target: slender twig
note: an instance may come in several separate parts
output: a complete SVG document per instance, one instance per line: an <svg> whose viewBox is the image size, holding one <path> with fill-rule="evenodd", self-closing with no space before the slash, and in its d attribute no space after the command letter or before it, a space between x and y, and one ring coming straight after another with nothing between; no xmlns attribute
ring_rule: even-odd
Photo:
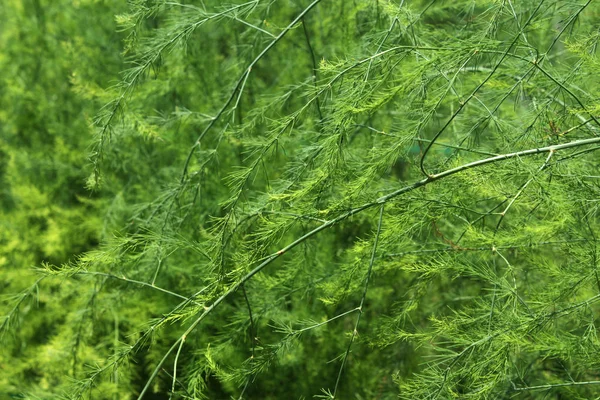
<svg viewBox="0 0 600 400"><path fill-rule="evenodd" d="M113 339L114 353L115 358L118 356L117 352L119 341L119 313L113 310L114 322L114 335ZM113 372L113 381L114 385L118 388L119 384L119 372L116 368ZM118 393L115 393L113 397L114 399L118 399Z"/></svg>
<svg viewBox="0 0 600 400"><path fill-rule="evenodd" d="M212 128L225 112L235 97L236 93L240 90L242 85L246 80L252 69L292 28L312 9L322 0L315 0L310 4L289 24L283 29L281 33L274 38L253 60L246 68L237 81L227 100L224 103L221 108L205 128L200 134L194 143L189 152L182 171L181 182L185 180L191 159L203 138Z"/></svg>
<svg viewBox="0 0 600 400"><path fill-rule="evenodd" d="M318 69L317 65L316 58L313 48L310 41L310 37L306 26L306 22L304 18L302 20L302 25L308 49L311 56L312 67L313 77L313 83L316 90L318 78ZM316 107L319 117L322 122L323 116L321 109L319 98L317 96L316 101Z"/></svg>
<svg viewBox="0 0 600 400"><path fill-rule="evenodd" d="M534 242L526 244L517 245L497 246L463 247L457 247L449 246L444 248L432 249L423 249L413 250L397 253L391 253L380 256L382 258L389 258L402 257L413 254L457 252L469 252L488 251L492 252L495 250L509 250L523 248L534 248L538 246L556 245L561 244L584 242L595 242L595 240L585 239L572 239L574 240L554 241Z"/></svg>
<svg viewBox="0 0 600 400"><path fill-rule="evenodd" d="M186 394L189 398L193 398L193 397L189 392L186 387L179 379L175 378L176 383L177 383L180 387ZM169 378L173 379L173 376L168 370L164 369L161 371L164 372Z"/></svg>
<svg viewBox="0 0 600 400"><path fill-rule="evenodd" d="M124 276L120 276L108 273L99 272L91 271L77 271L73 272L69 272L68 275L85 275L106 277L112 279L134 284L150 288L161 292L184 300L189 301L197 305L200 304L191 298L163 288L147 282L127 278Z"/></svg>
<svg viewBox="0 0 600 400"><path fill-rule="evenodd" d="M590 117L594 123L600 127L600 121L594 116L577 96L563 83L558 81L556 77L555 77L542 67L537 59L531 60L517 54L511 53L507 54L507 56L511 57L527 62L531 64L545 76L551 81L567 93L570 97L574 99L578 104ZM499 52L495 50L479 50L483 53L498 54Z"/></svg>
<svg viewBox="0 0 600 400"><path fill-rule="evenodd" d="M508 271L510 274L513 282L513 287L508 290L513 294L515 298L515 302L514 307L516 310L516 301L518 301L526 308L530 315L534 315L531 309L524 299L519 295L518 290L516 277L514 274L514 270L512 266L506 257L497 249L493 252L498 255L503 261L507 265Z"/></svg>
<svg viewBox="0 0 600 400"><path fill-rule="evenodd" d="M176 353L174 362L173 367L173 369L171 391L169 398L169 400L171 400L173 395L175 391L175 386L177 382L177 369L179 357L185 342L186 337L183 337L181 341L180 342L178 349Z"/></svg>
<svg viewBox="0 0 600 400"><path fill-rule="evenodd" d="M467 98L459 103L459 107L457 109L443 126L434 136L431 143L426 147L420 160L420 168L423 174L427 176L432 176L425 168L424 163L427 155L432 146L447 128L462 111L463 109L478 92L492 77L508 56L510 51L517 42L521 34L526 27L529 26L535 16L545 1L546 0L541 0L536 8L532 12L528 19L523 26L520 31L502 54L500 59L484 79L471 93ZM477 50L473 53L476 54Z"/></svg>
<svg viewBox="0 0 600 400"><path fill-rule="evenodd" d="M99 367L84 381L80 385L74 395L73 399L80 399L84 394L87 389L91 390L96 379L110 369L115 367L124 361L128 359L128 357L139 349L146 341L151 334L155 332L157 328L173 317L180 309L182 309L188 305L197 297L204 292L216 286L217 282L214 282L199 290L187 299L180 303L151 326L131 345L126 347L124 351L119 354L103 367Z"/></svg>
<svg viewBox="0 0 600 400"><path fill-rule="evenodd" d="M46 276L42 276L35 281L30 287L22 292L18 295L18 299L15 303L13 307L7 314L3 316L3 320L0 326L0 340L4 333L8 328L10 324L12 319L16 316L18 311L20 307L24 301L38 292L38 286L41 281L46 278Z"/></svg>
<svg viewBox="0 0 600 400"><path fill-rule="evenodd" d="M564 315L573 310L585 306L589 306L590 304L600 300L600 294L599 294L580 302L553 312L534 315L529 319L515 324L507 328L488 335L466 346L462 351L455 355L444 371L442 381L439 387L432 399L437 399L444 388L451 370L465 355L479 345L486 343L498 337L507 333L512 332L529 324L534 324L538 325L542 324L551 317Z"/></svg>
<svg viewBox="0 0 600 400"><path fill-rule="evenodd" d="M276 38L276 35L272 34L272 33L261 28L237 17L232 17L232 19L250 27L268 35L272 38Z"/></svg>
<svg viewBox="0 0 600 400"><path fill-rule="evenodd" d="M546 390L559 387L578 386L592 385L596 385L600 384L600 381L585 381L583 382L570 382L554 384L540 385L536 386L522 387L518 387L513 384L513 391L521 391L542 390Z"/></svg>
<svg viewBox="0 0 600 400"><path fill-rule="evenodd" d="M105 284L108 278L104 278L99 284L96 282L93 288L92 293L89 297L83 312L80 315L79 320L77 325L77 329L75 337L75 342L72 349L72 374L73 378L77 378L78 353L79 347L82 341L84 325L88 312L91 313L97 296L100 291Z"/></svg>
<svg viewBox="0 0 600 400"><path fill-rule="evenodd" d="M548 164L554 152L552 149L548 154L547 158L534 175L530 178L523 184L521 186L515 195L511 199L505 208L501 213L500 211L500 217L495 228L494 232L494 236L496 235L507 213L517 199L534 179L537 173L541 172L548 167Z"/></svg>
<svg viewBox="0 0 600 400"><path fill-rule="evenodd" d="M468 148L444 143L435 142L434 145L473 153L483 155L490 156L494 156L499 155L496 153L492 153L475 149ZM370 126L362 124L355 124L353 126L362 127L382 135L396 138L403 139L402 136L376 129ZM413 140L419 142L428 143L432 143L432 140L415 137Z"/></svg>
<svg viewBox="0 0 600 400"><path fill-rule="evenodd" d="M101 126L99 134L99 142L96 150L93 155L94 176L97 182L99 178L99 164L102 157L103 149L106 139L107 133L109 133L114 119L131 93L138 82L150 67L159 60L163 53L183 38L189 35L193 32L200 26L210 20L220 18L230 13L251 5L257 6L258 0L254 0L247 3L240 4L218 13L206 15L202 15L203 18L189 23L170 36L170 38L156 47L141 56L141 63L135 66L127 77L117 98L106 106L110 109L106 114L99 117L99 122Z"/></svg>
<svg viewBox="0 0 600 400"><path fill-rule="evenodd" d="M357 307L339 314L324 321L298 329L290 331L286 337L287 338L294 336L298 336L305 332L315 329L328 324L331 322L353 313L357 311L360 311L360 307Z"/></svg>
<svg viewBox="0 0 600 400"><path fill-rule="evenodd" d="M249 318L250 325L249 329L249 333L251 344L251 362L254 362L255 356L255 350L258 334L256 329L251 306L246 290L245 285L242 285L242 289L245 302L247 307ZM253 376L249 376L247 379L238 399L241 400Z"/></svg>
<svg viewBox="0 0 600 400"><path fill-rule="evenodd" d="M364 309L364 305L366 298L373 268L377 248L381 231L382 222L383 218L384 206L383 203L380 208L379 218L370 260L368 268L362 295L354 328L350 341L341 362L333 392L332 399L334 399L336 395L341 379L342 374L356 336L358 336L358 328Z"/></svg>

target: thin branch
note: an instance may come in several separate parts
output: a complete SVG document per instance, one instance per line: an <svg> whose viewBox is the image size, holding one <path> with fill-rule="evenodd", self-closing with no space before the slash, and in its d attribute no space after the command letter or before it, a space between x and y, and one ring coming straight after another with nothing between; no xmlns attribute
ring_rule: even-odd
<svg viewBox="0 0 600 400"><path fill-rule="evenodd" d="M294 330L288 334L288 337L293 336L297 336L307 331L315 329L328 324L331 322L353 313L357 311L360 311L360 307L357 307L350 310L344 312L328 319L322 322L311 325L300 329Z"/></svg>
<svg viewBox="0 0 600 400"><path fill-rule="evenodd" d="M100 272L90 271L77 271L75 272L69 272L70 275L85 275L106 277L109 278L150 288L175 297L179 298L183 300L190 301L195 304L200 305L196 301L189 297L171 291L167 289L162 288L150 283L127 278L124 276L118 276L113 274Z"/></svg>
<svg viewBox="0 0 600 400"><path fill-rule="evenodd" d="M310 238L352 216L377 205L381 205L403 194L450 176L476 167L514 158L534 155L591 144L600 143L600 137L596 137L562 144L504 154L473 162L433 175L381 197L373 201L347 211L315 228L276 252L266 257L264 261L254 268L232 285L209 306L205 307L205 311L194 321L190 325L165 353L151 374L137 399L142 399L170 354L178 347L180 342L186 337L218 306L245 283L282 255Z"/></svg>
<svg viewBox="0 0 600 400"><path fill-rule="evenodd" d="M536 174L540 172L547 168L550 160L555 151L551 150L548 154L547 158L534 175L529 179L519 188L518 192L514 195L505 208L500 214L500 217L494 231L494 236L497 234L498 230L506 215L506 214L515 202L517 199L534 179Z"/></svg>
<svg viewBox="0 0 600 400"><path fill-rule="evenodd" d="M444 248L432 249L423 249L413 250L397 253L391 253L380 256L382 258L386 258L403 257L407 255L416 254L436 253L455 252L469 252L488 251L493 252L496 250L509 250L523 248L534 248L538 246L542 246L573 243L584 242L596 242L595 240L583 239L574 239L572 240L535 242L519 245L497 246L463 247L457 247L449 246Z"/></svg>
<svg viewBox="0 0 600 400"><path fill-rule="evenodd" d="M585 381L581 382L570 382L555 384L551 384L535 386L523 387L518 387L513 384L513 391L521 391L544 390L548 390L554 388L560 387L579 386L592 385L596 385L600 384L600 381Z"/></svg>
<svg viewBox="0 0 600 400"><path fill-rule="evenodd" d="M246 6L251 5L256 6L259 0L254 0L249 2L237 5L218 13L205 15L200 19L189 23L175 32L171 32L170 38L141 56L141 63L134 67L123 83L119 96L105 107L111 109L104 115L100 115L98 122L101 126L99 134L99 142L96 150L93 155L93 172L96 182L98 182L99 176L99 164L101 160L106 137L110 130L114 119L122 107L124 103L140 80L150 67L160 59L163 53L174 45L183 38L189 35L197 29L201 25L213 19L217 19Z"/></svg>
<svg viewBox="0 0 600 400"><path fill-rule="evenodd" d="M254 363L255 355L255 351L256 343L258 335L253 316L252 310L245 286L246 285L242 285L242 289L244 297L245 302L248 310L250 325L249 332L251 344L251 359ZM238 399L241 400L252 378L250 375L246 380L246 382L242 390Z"/></svg>
<svg viewBox="0 0 600 400"><path fill-rule="evenodd" d="M305 37L308 49L311 56L312 67L313 77L313 83L316 90L316 85L318 78L318 70L315 53L311 44L309 35L304 18L303 17L302 24L303 30ZM323 116L319 100L317 96L316 101L316 106L319 118L322 122Z"/></svg>
<svg viewBox="0 0 600 400"><path fill-rule="evenodd" d="M180 343L177 351L175 357L173 368L172 380L171 391L169 398L169 400L171 400L173 395L175 391L175 387L177 382L177 369L179 357L182 349L185 342L186 337L183 337Z"/></svg>
<svg viewBox="0 0 600 400"><path fill-rule="evenodd" d="M322 0L314 0L311 4L304 9L291 23L283 29L281 33L270 42L254 59L248 66L238 79L228 98L216 115L211 120L204 130L200 134L191 148L185 161L181 178L181 183L185 180L190 162L192 157L204 136L208 133L225 112L235 97L236 94L243 84L246 80L252 69L292 28L313 8Z"/></svg>
<svg viewBox="0 0 600 400"><path fill-rule="evenodd" d="M533 11L524 25L507 48L502 54L500 59L485 78L471 93L464 101L461 101L457 109L442 127L434 136L431 143L426 147L420 161L420 168L423 174L427 176L432 176L432 174L428 173L424 165L425 159L432 146L445 130L462 111L463 109L477 93L492 77L503 62L509 55L510 51L517 42L521 34L526 27L530 25L533 19L545 1L546 0L541 0L538 5ZM479 51L475 50L474 55Z"/></svg>
<svg viewBox="0 0 600 400"><path fill-rule="evenodd" d="M348 347L342 359L332 396L332 400L335 398L339 385L343 371L345 365L355 339L358 334L358 328L364 309L363 309L370 281L377 248L381 231L384 209L385 205L381 204L380 210L378 224L368 269L362 296L358 310L359 311Z"/></svg>
<svg viewBox="0 0 600 400"><path fill-rule="evenodd" d="M24 301L38 292L38 286L41 281L46 278L46 276L42 276L35 281L30 287L22 292L18 295L18 299L15 303L13 307L7 314L3 316L3 320L0 326L0 338L1 340L5 332L9 327L12 319L16 316L18 312L20 307Z"/></svg>

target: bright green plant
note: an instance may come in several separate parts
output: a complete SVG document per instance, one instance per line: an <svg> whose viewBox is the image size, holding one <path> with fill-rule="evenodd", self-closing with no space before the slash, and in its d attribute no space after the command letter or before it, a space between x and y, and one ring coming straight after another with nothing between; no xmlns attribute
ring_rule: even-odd
<svg viewBox="0 0 600 400"><path fill-rule="evenodd" d="M21 363L41 359L53 370L19 369L12 380L40 373L40 380L21 385L0 381L0 388L41 398L149 399L410 398L593 398L600 395L599 350L596 323L600 293L597 254L598 149L600 144L598 30L599 5L592 2L537 1L325 1L174 2L131 0L129 12L117 15L131 67L123 73L121 83L97 94L97 98L112 98L97 115L88 184L98 198L92 218L104 220L97 247L68 260L45 257L34 284L6 305L3 337ZM52 319L40 325L42 310L29 306L34 299L49 305ZM91 96L93 74L78 82L78 95ZM32 327L52 329L45 344L35 343Z"/></svg>

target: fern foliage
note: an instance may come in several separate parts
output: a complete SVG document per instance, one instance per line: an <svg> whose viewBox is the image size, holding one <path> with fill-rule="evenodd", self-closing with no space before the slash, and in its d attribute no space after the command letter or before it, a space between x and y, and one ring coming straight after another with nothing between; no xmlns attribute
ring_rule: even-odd
<svg viewBox="0 0 600 400"><path fill-rule="evenodd" d="M109 2L82 1L59 12L58 6L34 1L39 12L54 10L57 18L82 18L72 7L88 7L100 17L90 25L62 25L51 18L38 38L52 68L30 49L31 72L19 72L9 48L0 51L0 64L10 68L2 91L0 180L5 183L0 240L3 294L1 332L6 351L0 357L0 394L29 398L110 399L393 399L595 398L600 395L599 354L596 315L600 310L600 280L597 257L600 127L599 4L592 1L523 0L387 1L199 1L131 0L127 7ZM45 99L33 108L31 100L51 90L43 86L70 71L69 87L52 89L62 98ZM10 23L0 29L0 44L25 32L8 10L2 12ZM55 178L26 180L36 175L30 168L55 172ZM54 153L48 166L27 148ZM16 0L14 17L35 23ZM58 56L59 52L78 55L81 65Z"/></svg>

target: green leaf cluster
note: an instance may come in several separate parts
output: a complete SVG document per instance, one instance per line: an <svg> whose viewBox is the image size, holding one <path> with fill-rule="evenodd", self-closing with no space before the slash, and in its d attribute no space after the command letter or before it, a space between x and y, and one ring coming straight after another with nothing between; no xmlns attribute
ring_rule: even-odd
<svg viewBox="0 0 600 400"><path fill-rule="evenodd" d="M0 81L0 273L2 277L0 398L68 399L309 399L414 399L595 398L600 394L599 351L596 323L600 297L597 253L600 128L598 41L600 6L591 1L309 1L270 0L181 2L158 0L52 2L13 1L0 11L0 66L5 73Z"/></svg>

